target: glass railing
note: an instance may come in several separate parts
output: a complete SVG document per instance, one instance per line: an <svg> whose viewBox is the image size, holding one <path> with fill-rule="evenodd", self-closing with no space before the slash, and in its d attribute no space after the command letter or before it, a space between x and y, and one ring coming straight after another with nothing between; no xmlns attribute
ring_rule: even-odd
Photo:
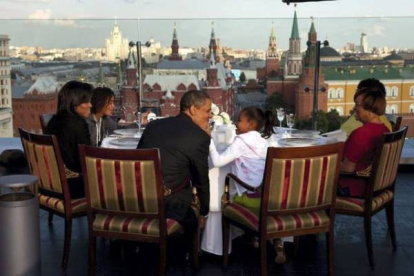
<svg viewBox="0 0 414 276"><path fill-rule="evenodd" d="M334 109L342 116L348 115L353 106L353 96L357 84L361 79L373 77L383 81L387 89L387 112L409 116L414 112L414 39L410 34L414 26L414 17L348 18L297 18L297 29L293 28L294 22L292 9L292 18L242 19L205 19L113 20L0 20L0 126L0 136L14 136L18 127L40 132L39 114L56 111L56 93L65 82L74 79L90 82L95 86L104 84L112 88L118 96L116 114L122 118L126 103L124 96L119 92L126 83L126 69L129 50L136 52L136 42L141 41L143 62L142 105L154 105L161 108L161 115L173 115L174 111L165 111L162 107L169 103L177 108L179 97L172 99L168 95L176 96L190 88L202 89L209 85L207 69L213 66L210 61L209 48L212 34L215 40L215 61L218 72L218 83L224 93L231 93L233 97L217 104L221 107L234 113L246 104L254 104L266 108L266 98L275 93L281 93L284 106L299 111L297 105L310 105L309 101L296 102L297 94L303 93L305 86L313 91L312 83L306 83L306 78L302 77L309 33L313 22L318 40L329 41L329 45L321 49L322 85L326 91L320 96L327 100L320 107L326 111ZM301 40L294 52L289 52L291 35ZM269 46L272 29L276 40L275 54L267 57L273 45ZM172 44L175 29L179 49L176 55L172 54ZM137 84L134 88L139 94L140 88ZM152 44L148 47L144 46L147 41ZM132 40L134 47L128 47ZM273 63L274 55L278 62ZM181 62L174 61L178 56ZM161 97L153 93L162 93Z"/></svg>

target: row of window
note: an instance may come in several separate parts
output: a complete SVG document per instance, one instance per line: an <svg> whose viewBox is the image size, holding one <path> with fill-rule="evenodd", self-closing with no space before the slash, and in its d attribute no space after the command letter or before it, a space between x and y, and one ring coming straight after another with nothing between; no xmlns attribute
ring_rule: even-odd
<svg viewBox="0 0 414 276"><path fill-rule="evenodd" d="M1 76L5 76L10 74L9 70L0 70L0 74Z"/></svg>
<svg viewBox="0 0 414 276"><path fill-rule="evenodd" d="M9 66L10 64L10 62L8 61L0 61L0 66Z"/></svg>
<svg viewBox="0 0 414 276"><path fill-rule="evenodd" d="M3 57L8 56L7 53L7 52L5 49L4 51L0 50L0 57Z"/></svg>
<svg viewBox="0 0 414 276"><path fill-rule="evenodd" d="M7 98L3 98L1 101L2 105L8 105L9 104L9 100Z"/></svg>
<svg viewBox="0 0 414 276"><path fill-rule="evenodd" d="M398 112L398 105L394 104L392 105L387 105L386 108L386 113L391 114L399 113ZM330 107L328 111L335 110L340 114L338 115L342 116L344 115L344 111L342 107ZM409 107L409 111L410 113L414 113L414 104L411 104Z"/></svg>
<svg viewBox="0 0 414 276"><path fill-rule="evenodd" d="M8 85L8 80L6 79L2 80L4 79L1 79L0 82L1 87L3 85Z"/></svg>
<svg viewBox="0 0 414 276"><path fill-rule="evenodd" d="M330 88L328 92L329 98L330 99L342 99L344 96L344 90L341 88L339 88L335 90L334 88ZM386 96L389 97L397 97L398 95L399 90L398 87L390 87L386 86ZM414 97L414 86L411 86L410 89L409 95L412 97Z"/></svg>
<svg viewBox="0 0 414 276"><path fill-rule="evenodd" d="M8 41L6 40L0 40L0 47L8 47Z"/></svg>

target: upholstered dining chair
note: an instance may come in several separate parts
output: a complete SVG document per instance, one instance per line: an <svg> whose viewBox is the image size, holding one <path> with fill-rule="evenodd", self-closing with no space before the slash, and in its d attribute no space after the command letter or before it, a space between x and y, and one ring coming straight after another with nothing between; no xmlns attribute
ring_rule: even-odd
<svg viewBox="0 0 414 276"><path fill-rule="evenodd" d="M83 171L88 209L89 241L89 273L94 274L96 254L96 237L114 238L128 240L155 243L160 245L159 268L159 275L165 275L167 238L182 233L183 227L176 221L165 217L164 196L164 189L161 170L161 163L158 149L148 149L128 150L101 148L80 145L80 153ZM192 237L193 243L194 267L198 270L199 232L195 231Z"/></svg>
<svg viewBox="0 0 414 276"><path fill-rule="evenodd" d="M69 258L71 241L72 223L72 219L77 217L86 216L87 207L85 198L75 199L71 199L67 182L67 178L76 177L76 174L68 174L63 162L59 148L58 142L55 136L30 133L20 128L19 131L29 168L30 173L37 176L39 180L37 186L40 208L49 212L49 223L51 223L53 218L53 213L65 219L65 230L64 247L62 261L62 268L66 270Z"/></svg>
<svg viewBox="0 0 414 276"><path fill-rule="evenodd" d="M46 134L46 129L49 122L52 117L53 117L54 113L47 113L43 114L40 114L39 117L42 130L43 135L45 132Z"/></svg>
<svg viewBox="0 0 414 276"><path fill-rule="evenodd" d="M401 130L394 132L384 134L381 143L378 147L375 154L370 172L364 175L345 175L339 177L345 177L362 178L366 180L366 187L365 198L339 197L336 198L336 210L338 214L363 217L364 219L365 238L370 266L375 266L372 242L372 236L371 221L373 216L385 208L388 226L390 233L393 250L395 251L397 247L394 223L394 209L395 189L398 167L404 142L408 127L404 126Z"/></svg>
<svg viewBox="0 0 414 276"><path fill-rule="evenodd" d="M398 116L393 114L387 114L385 115L389 122L391 123L393 133L394 132L400 130L402 121L402 116Z"/></svg>
<svg viewBox="0 0 414 276"><path fill-rule="evenodd" d="M256 190L230 173L226 176L225 193L223 197L223 218L223 265L227 267L228 259L229 237L229 225L233 224L259 237L261 265L261 275L267 275L267 258L266 245L268 240L291 236L298 236L325 232L327 236L328 267L330 275L334 275L334 257L333 246L336 189L339 167L342 153L343 143L336 143L328 145L296 148L268 148L263 184L261 188L261 204L260 211L256 212L231 201L229 197L229 184L231 179L252 192Z"/></svg>

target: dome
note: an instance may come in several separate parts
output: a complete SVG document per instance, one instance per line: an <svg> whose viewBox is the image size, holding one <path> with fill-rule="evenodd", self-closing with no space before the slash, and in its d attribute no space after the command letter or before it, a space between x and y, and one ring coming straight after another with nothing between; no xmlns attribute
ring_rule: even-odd
<svg viewBox="0 0 414 276"><path fill-rule="evenodd" d="M395 53L392 53L392 54L384 58L384 60L389 61L403 61L404 59L399 55Z"/></svg>
<svg viewBox="0 0 414 276"><path fill-rule="evenodd" d="M323 57L340 57L340 54L333 48L328 45L321 48L320 52L320 56Z"/></svg>

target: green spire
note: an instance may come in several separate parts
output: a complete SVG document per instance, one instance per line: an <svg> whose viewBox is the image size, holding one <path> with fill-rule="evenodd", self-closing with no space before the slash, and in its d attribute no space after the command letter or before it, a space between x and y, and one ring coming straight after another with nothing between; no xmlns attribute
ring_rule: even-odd
<svg viewBox="0 0 414 276"><path fill-rule="evenodd" d="M97 84L104 84L104 76L102 68L102 64L100 61L99 67L99 71L98 75Z"/></svg>
<svg viewBox="0 0 414 276"><path fill-rule="evenodd" d="M271 33L270 37L273 38L277 37L275 35L275 33L274 22L272 22Z"/></svg>
<svg viewBox="0 0 414 276"><path fill-rule="evenodd" d="M122 76L121 65L121 61L119 61L117 65L117 78L116 82L117 84L121 84L122 82Z"/></svg>
<svg viewBox="0 0 414 276"><path fill-rule="evenodd" d="M298 24L297 19L297 14L295 9L294 15L293 26L292 25L291 39L297 39L301 38L299 36Z"/></svg>
<svg viewBox="0 0 414 276"><path fill-rule="evenodd" d="M311 27L309 33L312 34L316 34L315 26L314 25L313 19L312 17L312 22Z"/></svg>

